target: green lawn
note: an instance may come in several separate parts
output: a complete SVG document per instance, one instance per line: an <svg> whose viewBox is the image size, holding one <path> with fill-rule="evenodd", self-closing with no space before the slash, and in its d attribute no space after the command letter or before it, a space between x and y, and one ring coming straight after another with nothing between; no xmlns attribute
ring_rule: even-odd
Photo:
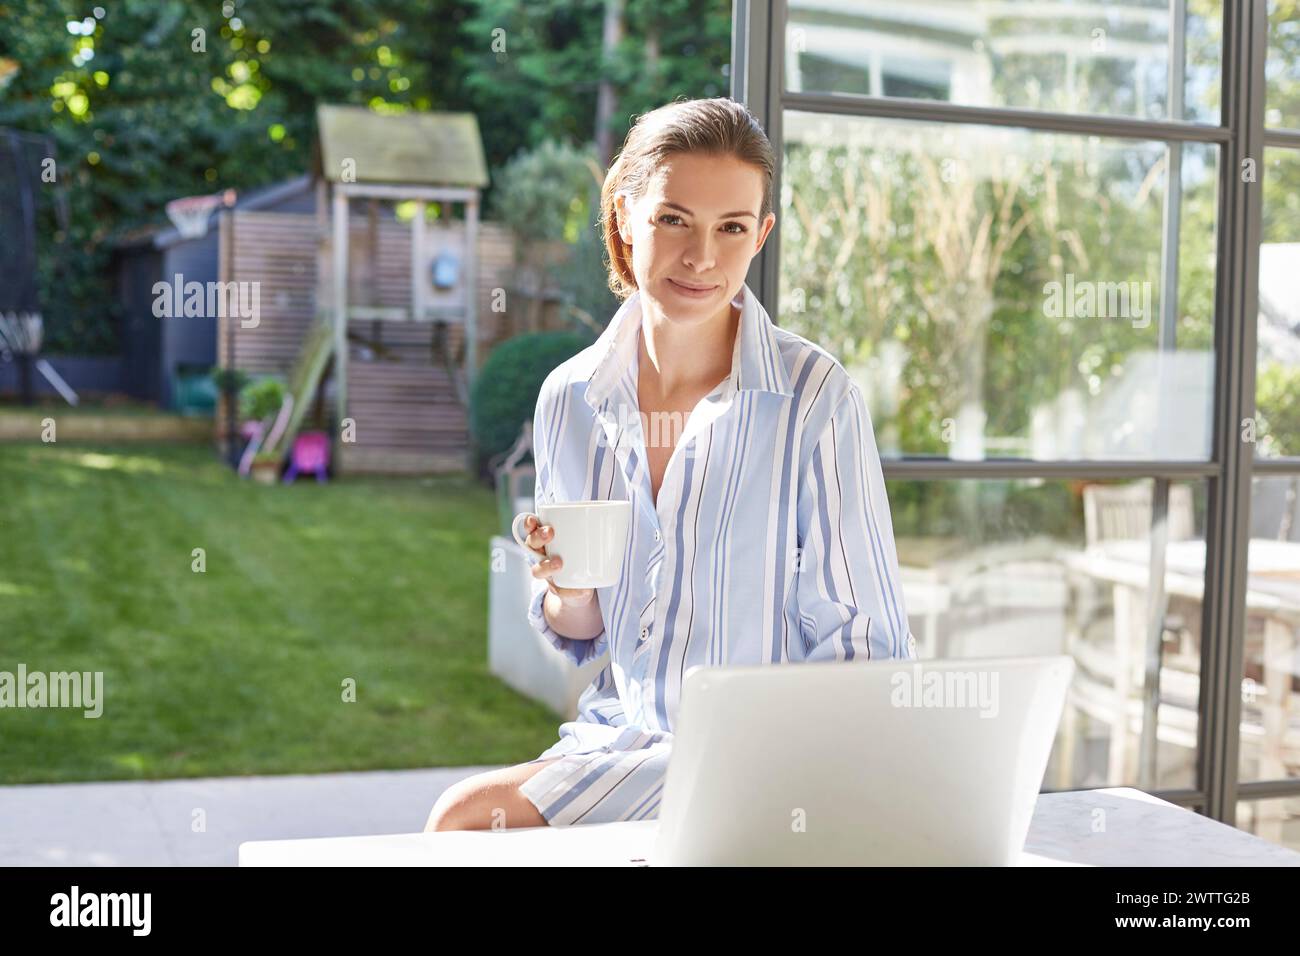
<svg viewBox="0 0 1300 956"><path fill-rule="evenodd" d="M0 444L0 671L103 671L105 712L96 720L67 709L0 709L0 783L306 772L520 762L530 759L555 740L557 715L517 694L487 672L488 537L496 525L491 493L466 479L352 479L329 485L261 486L235 478L206 447L88 445ZM192 571L193 549L205 548L206 572ZM355 679L356 703L343 702L343 683Z"/></svg>

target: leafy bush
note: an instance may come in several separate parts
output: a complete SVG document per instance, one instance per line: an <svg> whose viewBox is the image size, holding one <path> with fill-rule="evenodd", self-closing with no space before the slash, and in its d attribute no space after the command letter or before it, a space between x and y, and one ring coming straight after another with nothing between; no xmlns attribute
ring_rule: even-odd
<svg viewBox="0 0 1300 956"><path fill-rule="evenodd" d="M532 421L541 386L548 374L564 361L591 344L592 338L571 332L541 332L517 336L496 347L483 366L475 383L470 403L470 429L481 455L489 458L508 450L516 441L523 423Z"/></svg>
<svg viewBox="0 0 1300 956"><path fill-rule="evenodd" d="M1291 455L1300 454L1300 397L1300 369L1273 362L1259 366L1257 387L1257 440L1264 455Z"/></svg>
<svg viewBox="0 0 1300 956"><path fill-rule="evenodd" d="M284 400L286 392L284 384L274 377L261 377L246 387L241 394L241 412L244 419L261 421L278 412Z"/></svg>
<svg viewBox="0 0 1300 956"><path fill-rule="evenodd" d="M251 382L251 377L244 371L237 369L223 368L215 366L210 370L210 376L218 391L224 394L228 390L236 394L240 393Z"/></svg>
<svg viewBox="0 0 1300 956"><path fill-rule="evenodd" d="M602 238L598 224L600 187L605 174L595 158L595 146L590 143L577 147L547 139L534 149L520 151L494 175L493 217L510 228L516 240L516 259L512 289L525 297L535 296L542 287L562 295L567 303L599 323L616 311L620 302L608 291Z"/></svg>
<svg viewBox="0 0 1300 956"><path fill-rule="evenodd" d="M495 216L512 230L523 242L576 241L579 232L588 222L594 186L597 190L602 177L591 146L577 148L566 143L548 139L533 149L518 152L495 176L497 186L493 205Z"/></svg>

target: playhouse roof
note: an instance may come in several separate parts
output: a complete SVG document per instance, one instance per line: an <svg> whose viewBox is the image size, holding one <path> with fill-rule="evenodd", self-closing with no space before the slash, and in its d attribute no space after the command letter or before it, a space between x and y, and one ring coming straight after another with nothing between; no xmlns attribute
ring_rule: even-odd
<svg viewBox="0 0 1300 956"><path fill-rule="evenodd" d="M484 187L488 182L484 151L475 114L463 112L427 112L396 114L379 114L365 107L321 104L317 110L322 175L332 181L341 181L345 159L355 160L355 182Z"/></svg>

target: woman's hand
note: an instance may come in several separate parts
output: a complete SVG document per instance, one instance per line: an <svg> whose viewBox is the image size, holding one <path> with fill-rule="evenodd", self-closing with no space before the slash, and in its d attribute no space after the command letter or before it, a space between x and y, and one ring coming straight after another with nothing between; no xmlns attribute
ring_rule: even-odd
<svg viewBox="0 0 1300 956"><path fill-rule="evenodd" d="M564 605L572 607L580 607L589 604L595 594L594 588L566 588L557 586L551 578L562 566L562 559L558 556L548 556L544 546L553 538L554 532L551 526L541 525L540 520L536 515L529 513L524 516L523 529L527 536L524 543L529 550L544 559L532 567L531 572L534 578L547 580L548 588L558 596Z"/></svg>

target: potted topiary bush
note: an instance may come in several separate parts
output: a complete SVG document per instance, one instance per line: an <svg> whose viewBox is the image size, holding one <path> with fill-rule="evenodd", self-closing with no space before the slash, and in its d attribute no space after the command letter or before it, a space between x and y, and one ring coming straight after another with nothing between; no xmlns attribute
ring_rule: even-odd
<svg viewBox="0 0 1300 956"><path fill-rule="evenodd" d="M259 422L261 434L253 440L264 440L284 402L286 392L284 384L276 378L264 377L248 385L241 394L241 411L244 419ZM263 483L272 484L278 479L281 463L280 455L260 451L255 454L251 464L251 473L255 480Z"/></svg>
<svg viewBox="0 0 1300 956"><path fill-rule="evenodd" d="M244 418L264 422L279 412L286 393L284 383L273 377L267 376L258 379L246 386L241 395L241 410Z"/></svg>
<svg viewBox="0 0 1300 956"><path fill-rule="evenodd" d="M264 484L273 485L279 480L282 462L279 455L259 450L254 456L251 466L251 475L256 482Z"/></svg>

